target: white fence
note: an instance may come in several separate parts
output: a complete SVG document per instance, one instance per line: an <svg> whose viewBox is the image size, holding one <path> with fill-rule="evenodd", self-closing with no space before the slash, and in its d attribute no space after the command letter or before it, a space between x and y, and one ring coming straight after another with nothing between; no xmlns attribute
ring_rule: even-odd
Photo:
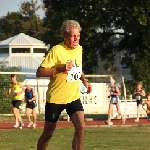
<svg viewBox="0 0 150 150"><path fill-rule="evenodd" d="M82 83L81 84L81 94L80 98L84 108L85 114L107 114L108 110L109 102L108 94L109 96L109 88L107 83L90 83L92 84L93 90L91 94L87 94L86 92L86 88L84 87ZM49 79L45 78L41 79L41 78L37 79L28 79L32 87L34 88L37 95L37 100L38 104L36 110L37 113L39 114L43 114L45 110L46 94L47 86L49 82ZM122 113L125 114L127 118L135 118L137 109L136 102L131 100L128 100L124 99L126 100L121 100L121 102L120 104ZM35 78L35 73L15 72L16 73L14 74L33 75ZM117 112L115 106L114 109L112 113L112 118L116 118L117 116ZM142 108L141 110L141 117L145 117L146 115L144 110ZM87 75L87 77L102 77L99 75ZM10 74L15 73L13 72L0 72L0 74ZM22 112L25 113L25 104L22 104ZM24 85L26 81L25 79L22 83ZM64 110L62 113L66 113ZM125 89L125 85L123 84L124 85L124 89ZM123 92L126 93L126 91Z"/></svg>

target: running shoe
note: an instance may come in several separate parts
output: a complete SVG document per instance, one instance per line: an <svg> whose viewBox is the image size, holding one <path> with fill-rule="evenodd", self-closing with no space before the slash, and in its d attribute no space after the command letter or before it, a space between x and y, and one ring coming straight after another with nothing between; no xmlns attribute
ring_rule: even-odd
<svg viewBox="0 0 150 150"><path fill-rule="evenodd" d="M19 127L19 123L16 123L14 126L14 128L18 128Z"/></svg>
<svg viewBox="0 0 150 150"><path fill-rule="evenodd" d="M108 124L108 120L106 120L105 123Z"/></svg>
<svg viewBox="0 0 150 150"><path fill-rule="evenodd" d="M33 122L30 122L28 125L28 127L31 127L33 124Z"/></svg>
<svg viewBox="0 0 150 150"><path fill-rule="evenodd" d="M105 123L109 125L113 125L113 122L106 120Z"/></svg>
<svg viewBox="0 0 150 150"><path fill-rule="evenodd" d="M33 126L33 128L36 128L37 124L34 123Z"/></svg>
<svg viewBox="0 0 150 150"><path fill-rule="evenodd" d="M22 129L24 125L23 122L20 122L19 124L19 128Z"/></svg>
<svg viewBox="0 0 150 150"><path fill-rule="evenodd" d="M139 119L135 119L135 122L139 122Z"/></svg>

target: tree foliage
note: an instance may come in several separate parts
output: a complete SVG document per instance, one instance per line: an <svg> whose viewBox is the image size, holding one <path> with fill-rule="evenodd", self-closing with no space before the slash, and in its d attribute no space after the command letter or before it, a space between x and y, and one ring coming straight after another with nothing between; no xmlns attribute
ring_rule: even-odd
<svg viewBox="0 0 150 150"><path fill-rule="evenodd" d="M45 36L44 42L48 43L52 44L50 45L52 46L59 43L60 42L62 42L62 36L60 32L61 24L62 24L64 20L69 19L77 20L81 25L82 29L83 29L81 35L81 46L82 44L84 50L83 52L84 68L85 72L89 73L93 73L93 68L98 65L97 64L96 53L98 49L102 43L99 39L102 39L101 34L97 33L95 29L99 27L99 24L97 18L95 21L95 17L97 17L97 10L91 8L91 5L97 4L96 0L90 1L92 0L86 0L88 1L82 0L73 1L67 0L60 0L62 1L56 0L45 0L43 1L47 10L46 12L46 16L44 20L44 24L47 29L46 33L44 34Z"/></svg>
<svg viewBox="0 0 150 150"><path fill-rule="evenodd" d="M0 94L1 92L0 97L0 114L6 114L6 113L10 114L11 112L12 105L11 103L12 99L11 95L9 96L5 93L7 93L7 90L11 82L10 74L0 74ZM19 72L21 71L21 67L17 67L13 66L14 67L8 67L8 62L6 61L4 62L0 62L0 72ZM25 76L23 75L17 75L17 77L18 81L22 82L24 80Z"/></svg>
<svg viewBox="0 0 150 150"><path fill-rule="evenodd" d="M18 12L8 12L7 15L0 18L0 41L4 40L10 37L12 37L20 33L24 33L28 35L38 39L41 40L43 31L44 30L42 26L42 20L36 13L41 7L42 6L37 5L37 0L32 0L30 1L26 1L22 3L21 2L20 11Z"/></svg>
<svg viewBox="0 0 150 150"><path fill-rule="evenodd" d="M142 51L145 47L147 42L147 33L148 25L147 16L149 8L148 5L150 1L140 0L133 0L132 2L124 0L125 1L102 0L104 1L98 0L86 0L78 1L80 0L75 1L65 0L43 0L44 3L47 10L46 12L46 16L44 20L44 24L47 29L44 35L45 37L44 41L47 43L51 43L51 47L52 46L59 43L62 39L60 32L60 26L64 20L69 19L74 19L78 21L81 25L83 29L81 35L81 45L83 46L84 52L83 58L85 67L87 73L92 73L94 66L97 66L96 52L100 49L101 58L105 60L109 60L110 58L114 58L114 56L119 51L126 49L129 54L136 53L138 46ZM118 47L114 47L110 43L110 47L103 48L112 38L116 33L114 31L119 29L123 29L125 33L117 33L126 37L122 41ZM98 30L101 29L102 33ZM114 55L114 49L116 51ZM79 3L79 5L75 4Z"/></svg>

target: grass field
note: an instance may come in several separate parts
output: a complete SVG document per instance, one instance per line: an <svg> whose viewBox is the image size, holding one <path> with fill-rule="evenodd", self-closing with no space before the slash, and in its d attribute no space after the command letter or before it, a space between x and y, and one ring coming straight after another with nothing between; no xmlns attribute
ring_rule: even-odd
<svg viewBox="0 0 150 150"><path fill-rule="evenodd" d="M138 126L136 127L86 127L85 132L85 139L84 146L83 150L149 150L150 148L150 126ZM0 130L0 150L36 150L36 147L37 141L42 132L43 129L21 129L23 130L16 129L10 130ZM57 128L54 135L47 148L47 150L71 150L71 143L74 131L74 127L65 127L63 128Z"/></svg>

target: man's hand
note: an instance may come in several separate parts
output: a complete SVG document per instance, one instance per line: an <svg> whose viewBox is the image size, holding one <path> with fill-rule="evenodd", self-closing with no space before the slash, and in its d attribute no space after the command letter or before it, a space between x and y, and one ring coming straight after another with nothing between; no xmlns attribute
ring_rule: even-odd
<svg viewBox="0 0 150 150"><path fill-rule="evenodd" d="M34 100L30 99L28 101L29 103L33 101Z"/></svg>
<svg viewBox="0 0 150 150"><path fill-rule="evenodd" d="M37 77L50 77L50 73L48 72L50 72L50 68L48 68L38 67L36 74Z"/></svg>
<svg viewBox="0 0 150 150"><path fill-rule="evenodd" d="M84 80L83 83L83 84L87 89L87 94L90 94L92 91L92 86L88 81Z"/></svg>
<svg viewBox="0 0 150 150"><path fill-rule="evenodd" d="M73 62L72 61L70 62L66 62L66 71L70 71L74 66Z"/></svg>

